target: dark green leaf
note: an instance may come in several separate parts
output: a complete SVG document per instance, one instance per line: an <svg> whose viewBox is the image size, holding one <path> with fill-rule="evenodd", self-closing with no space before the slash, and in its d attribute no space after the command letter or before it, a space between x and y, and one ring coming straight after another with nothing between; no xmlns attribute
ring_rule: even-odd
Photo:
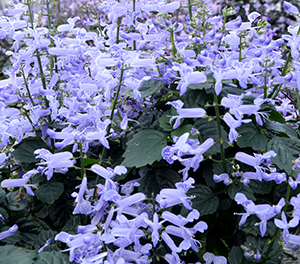
<svg viewBox="0 0 300 264"><path fill-rule="evenodd" d="M206 185L198 184L200 185L195 185L195 188L189 190L187 194L189 196L193 196L192 203L193 208L197 209L200 213L202 215L210 214L214 213L217 209L219 205L219 201L218 197L214 195L214 194L209 187L205 186Z"/></svg>
<svg viewBox="0 0 300 264"><path fill-rule="evenodd" d="M23 248L17 247L11 245L7 245L5 246L1 246L0 249L0 259L2 263L9 264L29 264L34 263L34 259L36 256L36 252L34 251Z"/></svg>
<svg viewBox="0 0 300 264"><path fill-rule="evenodd" d="M238 88L230 87L232 86L224 86L222 89L222 90L220 94L221 97L225 97L229 94L242 95L240 94L244 93L244 91Z"/></svg>
<svg viewBox="0 0 300 264"><path fill-rule="evenodd" d="M77 230L78 226L79 225L81 224L80 219L80 215L77 215L73 216L68 220L63 228L63 232L64 231L70 234L77 234Z"/></svg>
<svg viewBox="0 0 300 264"><path fill-rule="evenodd" d="M151 80L145 81L144 81L142 85L138 90L142 93L142 97L144 98L152 95L158 91L165 88L164 86L164 82L160 80L152 79Z"/></svg>
<svg viewBox="0 0 300 264"><path fill-rule="evenodd" d="M176 130L172 131L171 135L172 137L175 136L179 137L183 134L187 132L191 132L191 131L194 126L190 124L188 124L177 128ZM189 137L189 138L193 139L197 139L198 138L197 135L194 136L190 134Z"/></svg>
<svg viewBox="0 0 300 264"><path fill-rule="evenodd" d="M214 120L208 121L207 117L202 119L200 119L195 122L194 127L198 129L200 133L201 138L203 142L207 139L212 137L214 141L214 145L206 152L210 155L220 153L219 137L218 133L218 129L217 122ZM221 132L222 138L225 142L228 138L227 133L221 125ZM229 145L227 144L223 144L223 148L225 149L229 147Z"/></svg>
<svg viewBox="0 0 300 264"><path fill-rule="evenodd" d="M172 106L172 108L168 110L160 117L159 118L159 123L161 128L165 131L172 131L173 129L173 125L170 124L170 120L172 116L174 116L178 115L176 110ZM180 121L183 122L183 120Z"/></svg>
<svg viewBox="0 0 300 264"><path fill-rule="evenodd" d="M285 124L286 122L284 118L280 112L276 111L275 107L271 105L272 106L267 107L267 109L263 107L261 107L261 111L265 112L269 114L268 119L269 117L269 120L278 122L282 124Z"/></svg>
<svg viewBox="0 0 300 264"><path fill-rule="evenodd" d="M38 161L35 158L36 155L34 153L35 150L43 148L47 149L48 147L41 139L35 138L30 138L28 139L23 141L19 144L14 147L16 149L12 152L12 156L17 160L20 162L31 163L35 163Z"/></svg>
<svg viewBox="0 0 300 264"><path fill-rule="evenodd" d="M6 194L4 190L2 189L0 189L0 204L4 202L5 200Z"/></svg>
<svg viewBox="0 0 300 264"><path fill-rule="evenodd" d="M194 108L203 107L206 105L207 101L206 94L205 90L189 90L183 95L182 100L184 103L184 108Z"/></svg>
<svg viewBox="0 0 300 264"><path fill-rule="evenodd" d="M43 202L50 204L51 204L56 200L57 200L59 196L63 193L64 189L64 187L62 183L58 182L47 182L39 187L36 193L37 198Z"/></svg>
<svg viewBox="0 0 300 264"><path fill-rule="evenodd" d="M134 135L132 139L127 143L127 147L125 153L124 151L123 157L125 158L121 165L128 167L141 167L149 164L150 166L153 162L161 160L162 157L161 152L163 148L167 146L166 136L164 133L154 130L144 130Z"/></svg>
<svg viewBox="0 0 300 264"><path fill-rule="evenodd" d="M272 182L268 182L264 181L261 182L257 180L251 180L248 186L249 187L250 187L254 194L255 193L262 194L266 194L270 193L270 192L272 188L273 184Z"/></svg>
<svg viewBox="0 0 300 264"><path fill-rule="evenodd" d="M181 180L181 176L175 171L171 169L165 168L162 169L156 169L147 173L141 180L140 182L140 186L138 188L139 192L142 192L146 194L148 198L155 198L158 193L159 193L161 189L166 188L175 188L175 183L180 181Z"/></svg>
<svg viewBox="0 0 300 264"><path fill-rule="evenodd" d="M300 141L299 139L297 140L293 138L279 137L274 137L268 144L267 148L268 150L272 150L278 155L275 157L270 159L273 161L274 165L275 164L281 169L286 171L290 176L292 168L293 164L292 161L298 158L299 158L300 148Z"/></svg>
<svg viewBox="0 0 300 264"><path fill-rule="evenodd" d="M58 251L52 251L50 252L42 252L37 255L37 259L35 263L36 264L70 264L68 254L65 254Z"/></svg>
<svg viewBox="0 0 300 264"><path fill-rule="evenodd" d="M237 139L237 143L240 148L251 147L255 150L258 151L264 151L268 143L267 137L259 130L257 128L253 123L247 123L249 124L244 124L240 127L236 129L240 136Z"/></svg>
<svg viewBox="0 0 300 264"><path fill-rule="evenodd" d="M256 201L256 199L253 193L252 189L240 182L235 183L237 184L231 184L228 189L227 192L231 199L234 200L235 196L237 193L241 193L245 194L247 198L253 201Z"/></svg>
<svg viewBox="0 0 300 264"><path fill-rule="evenodd" d="M134 98L134 94L132 89L128 88L126 88L120 92L120 95L125 97Z"/></svg>
<svg viewBox="0 0 300 264"><path fill-rule="evenodd" d="M52 239L54 240L54 238L57 233L50 229L48 230L42 229L36 237L34 243L34 248L38 250L39 249L45 244L47 240L51 238ZM52 245L49 245L44 249L48 251L51 246L53 249L53 246Z"/></svg>
<svg viewBox="0 0 300 264"><path fill-rule="evenodd" d="M46 176L39 173L38 173L32 176L32 184L37 184L45 180L46 180Z"/></svg>
<svg viewBox="0 0 300 264"><path fill-rule="evenodd" d="M299 141L299 138L295 130L295 129L288 125L284 124L282 124L274 123L268 120L266 120L265 125L266 128L272 132L283 133L287 136L291 138L298 139Z"/></svg>
<svg viewBox="0 0 300 264"><path fill-rule="evenodd" d="M80 181L76 179L72 178L64 181L64 191L62 195L51 205L49 207L49 216L48 216L55 227L60 227L60 231L66 224L73 215L72 213L74 209L74 198L70 195L74 192L75 188L75 187L79 185L81 181Z"/></svg>
<svg viewBox="0 0 300 264"><path fill-rule="evenodd" d="M14 244L20 241L25 238L21 235L21 234L19 230L17 230L14 235L10 236L5 238L0 241L2 243ZM7 230L12 227L10 226L6 226L2 228L1 228L0 232L2 232Z"/></svg>
<svg viewBox="0 0 300 264"><path fill-rule="evenodd" d="M231 250L228 255L228 264L245 264L250 263L244 256L244 252L241 248L241 247L234 246Z"/></svg>

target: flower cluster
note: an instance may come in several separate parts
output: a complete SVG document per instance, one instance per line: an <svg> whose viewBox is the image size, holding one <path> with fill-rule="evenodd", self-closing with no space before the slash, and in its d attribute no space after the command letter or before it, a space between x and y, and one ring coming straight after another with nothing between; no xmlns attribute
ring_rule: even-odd
<svg viewBox="0 0 300 264"><path fill-rule="evenodd" d="M296 231L300 219L299 158L300 145L299 120L299 52L300 26L290 25L286 33L275 37L275 31L262 15L246 5L239 9L225 8L221 10L216 3L193 0L186 2L158 0L108 1L96 4L92 1L43 1L42 6L27 0L12 3L13 8L4 10L4 15L0 17L0 39L6 39L12 44L5 54L10 57L11 67L4 69L0 82L0 161L1 177L0 202L0 244L10 243L19 247L0 247L0 253L25 247L31 252L30 262L50 257L46 251L56 251L52 258L65 259L65 251L69 252L68 261L87 264L130 263L225 263L234 256L262 263L278 261L284 244L300 244ZM282 7L293 15L299 15L298 8L285 0ZM80 12L76 12L76 5L82 5ZM241 9L244 13L243 19L239 14Z"/></svg>

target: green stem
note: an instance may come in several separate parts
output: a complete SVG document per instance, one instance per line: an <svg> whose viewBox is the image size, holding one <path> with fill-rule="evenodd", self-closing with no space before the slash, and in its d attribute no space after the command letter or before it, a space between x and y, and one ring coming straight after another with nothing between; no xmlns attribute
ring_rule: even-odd
<svg viewBox="0 0 300 264"><path fill-rule="evenodd" d="M157 64L157 69L160 77L162 77L162 76L159 66Z"/></svg>
<svg viewBox="0 0 300 264"><path fill-rule="evenodd" d="M264 99L267 98L267 76L265 73L264 80Z"/></svg>
<svg viewBox="0 0 300 264"><path fill-rule="evenodd" d="M35 106L34 102L29 89L27 81L25 77L24 69L21 67L22 74L24 82L28 95L33 106Z"/></svg>
<svg viewBox="0 0 300 264"><path fill-rule="evenodd" d="M279 92L282 86L282 84L277 84L276 86L275 84L273 91L270 93L268 97L274 99L275 99ZM291 50L290 50L286 61L282 72L281 75L282 76L284 76L286 74L288 67L288 65L291 59ZM298 36L300 33L300 26L297 33Z"/></svg>
<svg viewBox="0 0 300 264"><path fill-rule="evenodd" d="M85 171L84 162L84 158L82 144L81 140L79 140L80 157L81 169L81 179L82 181L85 176Z"/></svg>
<svg viewBox="0 0 300 264"><path fill-rule="evenodd" d="M133 0L133 12L135 12L136 6L136 0ZM133 49L136 50L136 42L134 39L133 44ZM133 21L134 27L134 33L135 31L135 17Z"/></svg>
<svg viewBox="0 0 300 264"><path fill-rule="evenodd" d="M49 32L52 27L51 26L51 18L50 13L49 0L46 0L47 12L48 22L48 26ZM54 63L54 59L53 55L50 55L51 69L51 76L53 75L54 65L55 65ZM52 38L50 38L51 43L51 47L53 46L54 42Z"/></svg>
<svg viewBox="0 0 300 264"><path fill-rule="evenodd" d="M298 110L298 115L300 115L300 103L299 92L297 88L296 89L297 102Z"/></svg>
<svg viewBox="0 0 300 264"><path fill-rule="evenodd" d="M221 122L219 113L218 104L218 98L216 92L214 92L215 109L216 115L217 125L218 129L218 133L220 144L220 148L222 164L224 172L227 173L226 163L224 151L223 145L223 141L221 131Z"/></svg>
<svg viewBox="0 0 300 264"><path fill-rule="evenodd" d="M170 31L170 35L171 39L172 47L173 56L175 57L177 51L176 50L174 36L174 32L172 28Z"/></svg>
<svg viewBox="0 0 300 264"><path fill-rule="evenodd" d="M114 110L115 110L119 95L121 86L122 86L122 82L124 73L124 69L123 66L122 66L120 74L119 83L117 89L117 91L115 95L112 107L112 109L110 117L110 123L107 127L106 131L108 135L110 130L114 114ZM102 163L106 155L106 148L104 147L102 151L100 162ZM95 183L95 187L99 182L99 178L100 179L99 175L97 175ZM93 196L95 199L96 195L96 188L95 188Z"/></svg>
<svg viewBox="0 0 300 264"><path fill-rule="evenodd" d="M119 44L120 40L119 37L120 31L121 17L119 17L117 21L117 31L116 44Z"/></svg>
<svg viewBox="0 0 300 264"><path fill-rule="evenodd" d="M242 59L242 33L240 33L241 35L240 35L239 50L239 61L240 63Z"/></svg>
<svg viewBox="0 0 300 264"><path fill-rule="evenodd" d="M192 16L192 3L191 2L193 1L189 0L188 0L188 4L189 16L191 22Z"/></svg>
<svg viewBox="0 0 300 264"><path fill-rule="evenodd" d="M33 19L31 10L30 1L31 0L27 0L28 11L30 19L31 25L32 30L34 27Z"/></svg>
<svg viewBox="0 0 300 264"><path fill-rule="evenodd" d="M225 14L224 17L222 29L222 33L226 32L225 31L225 26L226 20L227 18ZM221 39L218 44L218 49L221 45Z"/></svg>

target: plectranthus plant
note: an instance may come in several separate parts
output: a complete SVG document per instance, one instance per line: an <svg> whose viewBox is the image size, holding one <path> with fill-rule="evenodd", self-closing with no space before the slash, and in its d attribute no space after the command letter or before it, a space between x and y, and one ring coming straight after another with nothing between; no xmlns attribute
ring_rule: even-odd
<svg viewBox="0 0 300 264"><path fill-rule="evenodd" d="M9 60L2 72L0 83L0 168L1 172L0 205L0 259L8 263L80 263L89 264L166 263L221 264L281 263L283 256L292 257L288 252L299 249L300 189L299 77L300 71L299 59L300 27L295 21L283 32L277 32L265 15L246 6L220 8L211 1L108 1L104 2L84 1L40 1L24 0L11 2L11 8L5 8L0 19L0 39L11 45L4 51ZM289 16L299 17L299 9L291 2L282 1L282 7Z"/></svg>

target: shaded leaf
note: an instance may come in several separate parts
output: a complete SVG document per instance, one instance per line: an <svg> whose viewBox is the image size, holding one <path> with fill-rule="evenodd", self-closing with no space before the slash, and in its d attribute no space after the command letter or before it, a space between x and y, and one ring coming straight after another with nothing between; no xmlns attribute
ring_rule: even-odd
<svg viewBox="0 0 300 264"><path fill-rule="evenodd" d="M299 138L295 129L288 125L284 124L282 124L274 123L268 120L266 120L265 125L266 128L272 132L283 133L287 136L291 138L298 139L300 139Z"/></svg>
<svg viewBox="0 0 300 264"><path fill-rule="evenodd" d="M202 119L200 119L195 122L194 127L198 129L200 133L201 138L203 142L209 138L213 138L214 142L214 144L207 152L207 154L211 155L215 154L220 153L219 137L218 133L218 129L217 122L214 120L208 121L207 117ZM228 137L228 133L224 130L223 126L221 126L221 135L223 140L226 141ZM225 149L229 147L229 145L227 144L223 144L223 148Z"/></svg>
<svg viewBox="0 0 300 264"><path fill-rule="evenodd" d="M161 190L165 188L175 188L175 183L180 181L181 180L181 176L175 171L171 169L165 168L161 169L157 169L149 172L142 178L140 182L140 186L138 187L138 191L146 194L148 198L155 198L156 196L160 191Z"/></svg>
<svg viewBox="0 0 300 264"><path fill-rule="evenodd" d="M43 202L50 204L53 204L54 201L58 199L59 196L63 193L64 189L64 187L62 183L58 182L47 182L39 187L36 193L37 198Z"/></svg>
<svg viewBox="0 0 300 264"><path fill-rule="evenodd" d="M52 251L50 252L42 252L37 255L37 259L35 262L35 264L70 264L68 254L65 254L58 251ZM73 261L72 263L74 263Z"/></svg>
<svg viewBox="0 0 300 264"><path fill-rule="evenodd" d="M235 246L233 247L232 247L228 255L228 264L245 264L250 263L244 256L244 251L240 248L242 247Z"/></svg>
<svg viewBox="0 0 300 264"><path fill-rule="evenodd" d="M36 155L34 153L35 150L43 148L47 149L48 147L41 139L35 138L30 138L28 139L23 141L19 144L14 147L16 149L12 152L12 156L17 160L20 162L29 163L36 163L37 161L35 158Z"/></svg>
<svg viewBox="0 0 300 264"><path fill-rule="evenodd" d="M209 187L205 186L206 185L198 184L200 185L195 185L195 188L189 190L187 194L188 196L192 196L195 197L191 200L192 202L192 207L196 209L200 212L201 215L211 214L215 212L217 209L219 205L219 201L218 197L214 195L214 194Z"/></svg>
<svg viewBox="0 0 300 264"><path fill-rule="evenodd" d="M251 147L255 150L258 151L264 151L268 143L268 140L266 136L259 130L257 128L253 123L247 123L249 124L244 124L240 127L236 129L237 131L240 135L237 139L237 143L240 148Z"/></svg>
<svg viewBox="0 0 300 264"><path fill-rule="evenodd" d="M38 250L45 244L47 240L51 238L52 239L54 240L54 238L57 233L50 229L48 230L42 229L36 237L34 243L34 248ZM48 251L51 246L53 249L53 246L52 245L49 245L44 249Z"/></svg>
<svg viewBox="0 0 300 264"><path fill-rule="evenodd" d="M0 258L2 263L9 264L29 264L34 263L34 259L36 256L36 252L34 251L23 248L17 247L11 245L7 245L5 246L1 246L0 249Z"/></svg>
<svg viewBox="0 0 300 264"><path fill-rule="evenodd" d="M292 168L293 164L292 161L298 158L299 158L300 148L300 140L298 139L282 137L274 137L268 144L267 148L268 150L272 150L278 155L275 157L271 158L271 159L275 165L277 165L280 169L285 170L286 173L290 175L291 173Z"/></svg>
<svg viewBox="0 0 300 264"><path fill-rule="evenodd" d="M6 195L5 191L2 189L0 189L0 204L4 202L5 201Z"/></svg>
<svg viewBox="0 0 300 264"><path fill-rule="evenodd" d="M203 107L205 106L207 102L207 98L205 90L189 90L182 96L182 100L184 103L184 108L192 108Z"/></svg>
<svg viewBox="0 0 300 264"><path fill-rule="evenodd" d="M127 143L127 147L123 155L125 159L121 164L127 167L141 167L149 164L150 166L153 162L161 160L162 158L161 152L163 148L167 146L166 136L164 133L154 130L143 130L133 136L133 138Z"/></svg>
<svg viewBox="0 0 300 264"><path fill-rule="evenodd" d="M175 136L179 137L183 134L187 132L191 132L191 131L194 126L190 124L186 124L188 125L181 126L176 129L177 130L172 131L171 135L172 137ZM197 135L194 136L190 134L189 137L191 139L196 139L198 138Z"/></svg>
<svg viewBox="0 0 300 264"><path fill-rule="evenodd" d="M256 199L253 193L252 189L240 182L235 183L237 184L231 184L228 189L227 192L231 199L234 200L235 196L237 193L241 193L245 194L247 198L253 201L256 201Z"/></svg>
<svg viewBox="0 0 300 264"><path fill-rule="evenodd" d="M172 106L172 108L168 110L160 117L159 118L159 124L161 128L165 131L172 131L173 129L173 125L170 124L170 120L172 116L174 116L178 115L176 110ZM181 120L181 124L183 121L184 120Z"/></svg>
<svg viewBox="0 0 300 264"><path fill-rule="evenodd" d="M142 97L144 98L152 95L158 91L165 88L164 86L164 82L160 80L152 79L151 80L145 81L144 81L142 85L138 90L142 93Z"/></svg>

